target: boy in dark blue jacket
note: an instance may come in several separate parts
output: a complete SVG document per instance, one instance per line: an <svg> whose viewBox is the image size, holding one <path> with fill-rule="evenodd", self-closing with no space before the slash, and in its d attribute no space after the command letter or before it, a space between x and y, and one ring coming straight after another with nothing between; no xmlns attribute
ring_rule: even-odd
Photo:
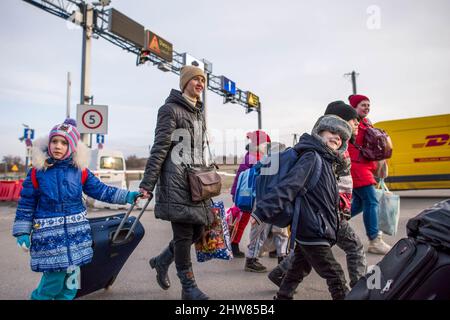
<svg viewBox="0 0 450 320"><path fill-rule="evenodd" d="M337 151L346 149L352 130L349 124L337 116L329 115L322 117L310 135L306 133L302 135L299 142L294 148L300 156L298 161L290 170L290 174L285 178L269 193L257 202L256 210L252 215L257 221L266 220L272 216L282 214L287 205L291 206L300 197L300 212L295 236L296 244L291 265L286 274L275 299L292 299L295 289L305 276L309 274L312 268L323 278L327 280L328 287L333 299L344 299L348 291L343 270L334 257L331 248L336 243L339 224L338 208L339 200L339 195L335 173L335 168L339 161ZM313 172L317 170L319 165L322 165L320 178L317 183L312 189L308 189L308 184ZM316 159L316 152L322 159L321 164Z"/></svg>

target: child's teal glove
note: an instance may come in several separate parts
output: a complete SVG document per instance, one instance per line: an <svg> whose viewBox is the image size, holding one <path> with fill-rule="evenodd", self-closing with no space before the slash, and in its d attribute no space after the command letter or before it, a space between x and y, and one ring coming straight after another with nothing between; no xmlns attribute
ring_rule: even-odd
<svg viewBox="0 0 450 320"><path fill-rule="evenodd" d="M138 192L129 191L126 197L126 199L127 203L132 204L134 204L137 199L137 196L141 194Z"/></svg>
<svg viewBox="0 0 450 320"><path fill-rule="evenodd" d="M25 251L29 251L30 245L30 235L28 234L25 234L18 236L16 240L19 247L20 247Z"/></svg>

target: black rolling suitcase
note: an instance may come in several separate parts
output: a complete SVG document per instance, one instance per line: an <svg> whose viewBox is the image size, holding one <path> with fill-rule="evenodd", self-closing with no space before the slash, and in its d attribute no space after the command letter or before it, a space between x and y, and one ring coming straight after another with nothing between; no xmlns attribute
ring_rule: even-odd
<svg viewBox="0 0 450 320"><path fill-rule="evenodd" d="M139 220L151 200L150 198L137 217L130 217L130 213L134 209L135 205L131 206L126 213L119 214L111 216L89 219L92 234L93 246L93 259L90 263L81 267L81 279L80 288L77 293L77 298L91 293L101 289L106 289L111 286L127 260L144 236L145 231Z"/></svg>
<svg viewBox="0 0 450 320"><path fill-rule="evenodd" d="M416 217L408 221L407 228L409 238L405 238L398 241L388 254L378 263L376 268L358 281L346 298L348 300L450 300L450 199L436 204L432 207L425 210Z"/></svg>

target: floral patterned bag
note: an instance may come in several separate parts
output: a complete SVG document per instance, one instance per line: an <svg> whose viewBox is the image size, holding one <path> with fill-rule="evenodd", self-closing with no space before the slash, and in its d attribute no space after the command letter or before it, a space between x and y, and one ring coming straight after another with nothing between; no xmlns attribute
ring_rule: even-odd
<svg viewBox="0 0 450 320"><path fill-rule="evenodd" d="M213 259L229 260L233 258L231 247L230 234L229 235L228 225L225 218L225 211L223 201L213 202L212 203L211 209L214 216L214 220L212 224L206 227L203 236L195 245L196 253L198 262L204 262Z"/></svg>

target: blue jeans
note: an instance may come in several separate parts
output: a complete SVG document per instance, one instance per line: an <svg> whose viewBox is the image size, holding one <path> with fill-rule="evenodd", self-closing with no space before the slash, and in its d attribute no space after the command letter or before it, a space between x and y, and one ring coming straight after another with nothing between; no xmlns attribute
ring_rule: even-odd
<svg viewBox="0 0 450 320"><path fill-rule="evenodd" d="M353 196L351 210L351 217L355 216L362 211L363 213L363 218L367 236L371 240L375 239L378 235L378 215L379 205L378 200L376 196L375 188L373 185L367 186L353 189Z"/></svg>

